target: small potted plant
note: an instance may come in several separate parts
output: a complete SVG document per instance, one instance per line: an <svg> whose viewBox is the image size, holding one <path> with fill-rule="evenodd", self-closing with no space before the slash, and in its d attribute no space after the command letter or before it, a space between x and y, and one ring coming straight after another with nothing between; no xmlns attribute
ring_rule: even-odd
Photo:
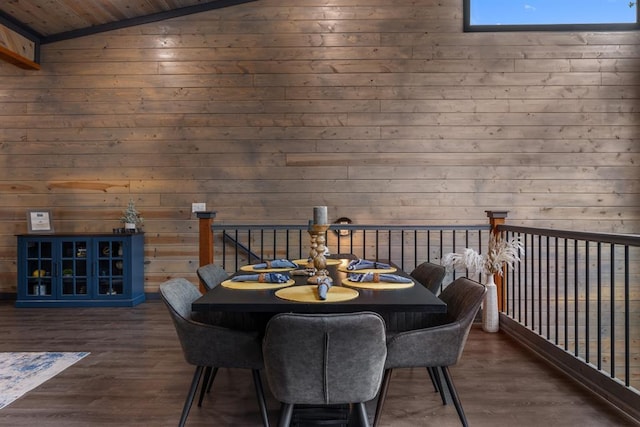
<svg viewBox="0 0 640 427"><path fill-rule="evenodd" d="M139 227L142 225L144 220L140 213L135 207L134 201L130 198L127 208L123 212L123 214L120 220L123 224L126 232L135 233Z"/></svg>

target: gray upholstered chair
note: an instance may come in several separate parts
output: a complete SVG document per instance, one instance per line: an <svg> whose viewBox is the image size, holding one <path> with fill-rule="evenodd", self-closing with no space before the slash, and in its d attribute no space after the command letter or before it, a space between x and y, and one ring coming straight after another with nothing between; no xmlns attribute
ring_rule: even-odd
<svg viewBox="0 0 640 427"><path fill-rule="evenodd" d="M294 404L315 405L354 404L362 426L369 426L364 402L374 399L381 383L386 355L384 320L376 313L362 312L343 314L278 314L271 319L267 326L263 343L263 350L266 378L273 394L282 404L279 426L290 426Z"/></svg>
<svg viewBox="0 0 640 427"><path fill-rule="evenodd" d="M418 312L396 312L382 315L387 325L388 330L398 332L424 328L430 326L443 323L444 318L442 314L438 314ZM432 292L435 296L439 293L442 282L446 274L446 267L426 261L413 268L410 276ZM443 392L438 384L438 375L434 368L428 367L427 369L433 385L435 392Z"/></svg>
<svg viewBox="0 0 640 427"><path fill-rule="evenodd" d="M378 425L393 369L398 368L424 367L433 368L444 378L457 412L463 425L468 426L464 412L450 375L448 367L456 364L461 356L473 321L482 303L486 290L485 286L462 276L446 287L440 295L441 299L447 303L447 314L445 323L437 326L430 325L426 328L392 334L388 337L387 344L388 355L385 365L385 372L375 416L374 426ZM443 392L442 385L438 384L443 400L446 405L445 396ZM439 383L439 375L435 377Z"/></svg>
<svg viewBox="0 0 640 427"><path fill-rule="evenodd" d="M233 330L213 325L206 324L195 321L191 318L191 303L202 295L194 284L183 278L176 278L160 284L160 296L168 308L179 338L186 362L196 367L190 388L183 409L179 425L183 426L186 420L205 368L210 367L243 368L252 370L254 383L263 422L265 426L269 425L260 372L263 367L263 362L259 334L255 333ZM206 376L202 383L204 388L208 381Z"/></svg>
<svg viewBox="0 0 640 427"><path fill-rule="evenodd" d="M236 330L247 331L259 331L264 329L257 324L254 314L248 313L220 312L208 311L193 314L192 318L197 321L208 324L220 326ZM211 263L197 268L197 275L207 292L218 286L230 277L226 270L218 265ZM218 371L217 367L206 367L204 373L204 377L207 381L207 387L202 387L197 406L201 406L205 393L209 393L211 389ZM266 326L266 319L264 322Z"/></svg>
<svg viewBox="0 0 640 427"><path fill-rule="evenodd" d="M437 296L440 289L441 284L446 274L446 270L444 266L428 262L423 262L416 267L409 275L419 282Z"/></svg>
<svg viewBox="0 0 640 427"><path fill-rule="evenodd" d="M211 290L217 286L223 281L228 279L230 275L220 266L215 264L208 264L203 266L202 266L197 269L197 274L201 282L207 290Z"/></svg>

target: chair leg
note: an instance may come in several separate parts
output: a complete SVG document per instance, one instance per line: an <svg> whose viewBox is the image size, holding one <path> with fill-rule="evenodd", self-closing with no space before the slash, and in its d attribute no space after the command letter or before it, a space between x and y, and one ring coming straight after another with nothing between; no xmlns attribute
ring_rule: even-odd
<svg viewBox="0 0 640 427"><path fill-rule="evenodd" d="M219 368L215 367L213 369L208 383L206 392L209 393L210 393L213 383L218 371L218 369Z"/></svg>
<svg viewBox="0 0 640 427"><path fill-rule="evenodd" d="M261 378L260 371L256 369L252 370L254 384L259 405L261 415L264 427L269 427L268 413L266 405L263 387Z"/></svg>
<svg viewBox="0 0 640 427"><path fill-rule="evenodd" d="M431 367L435 381L437 385L438 390L439 390L443 405L447 405L446 391L443 387L440 376L439 371L441 370L437 367Z"/></svg>
<svg viewBox="0 0 640 427"><path fill-rule="evenodd" d="M379 394L375 412L374 419L373 427L377 427L380 419L382 410L387 393L393 369L386 369L383 378Z"/></svg>
<svg viewBox="0 0 640 427"><path fill-rule="evenodd" d="M189 391L185 402L179 424L179 427L183 427L184 426L194 399L197 388L203 373L204 367L202 366L197 366L195 371Z"/></svg>
<svg viewBox="0 0 640 427"><path fill-rule="evenodd" d="M446 383L451 395L453 402L458 414L463 426L468 427L468 423L465 415L460 401L454 386L449 373L448 367L444 366L445 367L441 367L441 370Z"/></svg>
<svg viewBox="0 0 640 427"><path fill-rule="evenodd" d="M438 374L435 372L433 367L428 367L426 368L429 374L429 376L432 382L432 384L434 388L434 392L439 392L439 389L436 380L435 376Z"/></svg>
<svg viewBox="0 0 640 427"><path fill-rule="evenodd" d="M357 409L358 417L360 421L360 426L365 427L370 427L370 426L366 409L365 403L363 402L359 402L355 404L355 405Z"/></svg>
<svg viewBox="0 0 640 427"><path fill-rule="evenodd" d="M199 398L197 407L201 407L202 403L207 387L211 374L212 370L212 367L207 366L204 370L204 374Z"/></svg>
<svg viewBox="0 0 640 427"><path fill-rule="evenodd" d="M289 427L289 426L291 422L293 412L294 404L292 404L282 403L278 427Z"/></svg>

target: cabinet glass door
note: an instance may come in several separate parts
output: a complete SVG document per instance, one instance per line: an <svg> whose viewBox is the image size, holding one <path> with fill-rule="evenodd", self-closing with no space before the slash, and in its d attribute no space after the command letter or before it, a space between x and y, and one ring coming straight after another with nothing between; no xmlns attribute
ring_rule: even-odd
<svg viewBox="0 0 640 427"><path fill-rule="evenodd" d="M61 243L61 269L60 273L61 279L61 286L60 288L61 296L87 296L89 293L88 283L90 275L89 264L87 258L88 240L63 240Z"/></svg>
<svg viewBox="0 0 640 427"><path fill-rule="evenodd" d="M29 241L27 244L27 257L26 261L27 269L27 284L26 295L36 297L51 297L53 293L52 275L54 266L53 261L53 243L50 241Z"/></svg>
<svg viewBox="0 0 640 427"><path fill-rule="evenodd" d="M99 240L97 244L98 251L97 255L98 263L98 285L97 292L99 296L122 296L125 290L124 285L124 260L123 256L124 246L124 241L116 239L110 240Z"/></svg>

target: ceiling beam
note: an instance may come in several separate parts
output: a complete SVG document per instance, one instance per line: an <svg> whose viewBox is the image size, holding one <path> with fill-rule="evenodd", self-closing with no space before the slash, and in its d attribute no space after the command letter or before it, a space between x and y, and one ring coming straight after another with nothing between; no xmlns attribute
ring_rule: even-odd
<svg viewBox="0 0 640 427"><path fill-rule="evenodd" d="M12 16L0 10L0 24L6 27L28 39L34 41L40 41L43 37L42 35L35 31L25 24L19 21Z"/></svg>
<svg viewBox="0 0 640 427"><path fill-rule="evenodd" d="M145 24L202 12L228 7L251 2L257 0L215 0L215 1L204 3L152 14L89 27L41 37L41 44L46 44L109 31Z"/></svg>

